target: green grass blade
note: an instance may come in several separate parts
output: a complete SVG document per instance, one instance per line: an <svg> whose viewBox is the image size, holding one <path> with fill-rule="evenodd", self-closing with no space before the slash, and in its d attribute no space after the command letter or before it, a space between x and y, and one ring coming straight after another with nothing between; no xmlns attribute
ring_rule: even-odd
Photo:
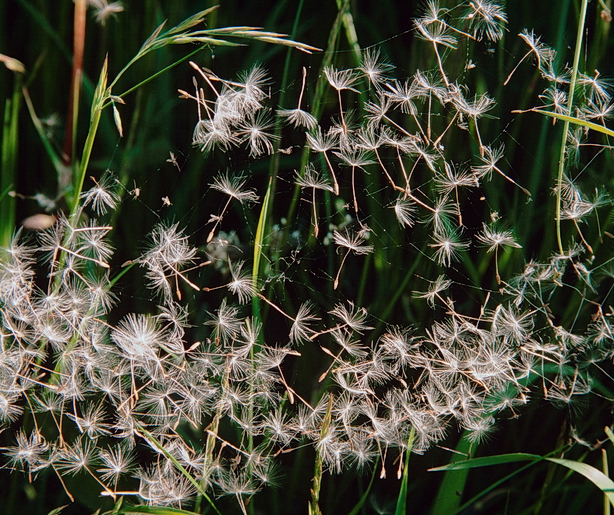
<svg viewBox="0 0 614 515"><path fill-rule="evenodd" d="M50 511L47 515L59 515L65 508L69 506L70 505L65 505L56 508Z"/></svg>
<svg viewBox="0 0 614 515"><path fill-rule="evenodd" d="M439 488L438 493L431 511L431 515L448 515L456 511L459 507L462 496L458 494L464 491L468 475L469 469L461 470L447 471L443 479ZM455 454L452 459L452 463L460 462L469 452L471 447L471 442L462 436L455 450L460 454Z"/></svg>
<svg viewBox="0 0 614 515"><path fill-rule="evenodd" d="M596 485L605 495L608 499L611 505L614 506L614 481L613 481L601 471L594 467L585 463L566 459L554 458L545 458L549 461L563 466L582 475Z"/></svg>
<svg viewBox="0 0 614 515"><path fill-rule="evenodd" d="M607 497L610 502L614 507L614 482L601 471L590 465L581 462L565 459L548 457L544 457L537 455L522 453L509 454L472 459L464 461L430 469L430 471L444 471L470 469L475 468L508 463L527 461L537 462L542 461L547 461L561 465L584 476L596 485Z"/></svg>
<svg viewBox="0 0 614 515"><path fill-rule="evenodd" d="M254 251L252 277L253 286L257 288L258 282L260 275L260 266L261 258L263 255L265 230L271 201L271 192L273 188L272 178L269 178L269 182L266 194L265 194L256 232L254 244ZM254 316L258 321L259 317L259 299L255 296L253 300L254 312Z"/></svg>
<svg viewBox="0 0 614 515"><path fill-rule="evenodd" d="M609 478L609 472L608 457L606 449L602 449L602 461L603 473ZM603 511L604 515L610 515L612 506L607 495L604 495L604 507Z"/></svg>
<svg viewBox="0 0 614 515"><path fill-rule="evenodd" d="M578 69L584 35L584 31L587 11L588 7L588 0L582 0L582 5L580 11L580 20L578 24L573 66L572 65L567 108L567 112L572 112L575 89L578 73ZM569 121L565 121L564 124L558 166L558 173L556 185L557 196L556 201L556 215L555 213L557 241L560 253L563 254L563 249L561 231L561 207L562 203L561 194L561 189L565 166L565 154Z"/></svg>
<svg viewBox="0 0 614 515"><path fill-rule="evenodd" d="M107 87L108 71L108 59L105 59L97 86L95 91L91 109L90 124L86 140L84 146L81 161L78 168L78 173L73 187L71 205L71 214L75 214L79 208L80 197L88 167L94 143L101 117L103 106L108 98L109 92Z"/></svg>
<svg viewBox="0 0 614 515"><path fill-rule="evenodd" d="M366 501L371 491L377 473L379 462L378 458L374 464L373 473L370 480L368 487L352 510L350 511L348 515L358 515Z"/></svg>
<svg viewBox="0 0 614 515"><path fill-rule="evenodd" d="M359 45L357 32L353 16L349 4L341 0L337 0L337 7L339 12L343 12L342 19L346 34L346 37L353 52L355 54L356 62L359 63L362 57L362 53L360 45Z"/></svg>
<svg viewBox="0 0 614 515"><path fill-rule="evenodd" d="M9 245L13 234L15 222L15 197L4 194L15 188L17 157L19 136L18 129L19 99L19 93L13 95L11 99L7 99L5 103L5 109L2 132L2 141L0 161L1 165L0 176L0 188L2 192L2 197L0 197L0 214L1 226L0 245L4 247Z"/></svg>
<svg viewBox="0 0 614 515"><path fill-rule="evenodd" d="M532 109L528 112L535 112L573 124L585 127L595 131L600 132L609 136L614 136L614 130L608 129L608 128L589 121L578 118L549 111L545 111L540 109Z"/></svg>
<svg viewBox="0 0 614 515"><path fill-rule="evenodd" d="M131 87L124 92L118 95L121 98L123 98L141 87L155 79L159 76L165 73L193 56L205 48L205 46L202 46L193 51L162 69L135 85Z"/></svg>
<svg viewBox="0 0 614 515"><path fill-rule="evenodd" d="M405 515L407 511L407 496L409 472L409 464L413 442L415 438L415 429L412 425L409 435L405 458L403 474L401 486L398 497L395 511L395 515Z"/></svg>
<svg viewBox="0 0 614 515"><path fill-rule="evenodd" d="M54 147L53 144L47 135L39 118L35 111L28 89L24 88L23 95L32 121L44 148L58 176L63 172L64 165L60 156Z"/></svg>
<svg viewBox="0 0 614 515"><path fill-rule="evenodd" d="M441 471L460 470L477 468L508 463L519 462L530 460L541 460L546 459L541 456L527 453L513 453L509 454L492 456L470 459L430 469L428 470L433 472Z"/></svg>

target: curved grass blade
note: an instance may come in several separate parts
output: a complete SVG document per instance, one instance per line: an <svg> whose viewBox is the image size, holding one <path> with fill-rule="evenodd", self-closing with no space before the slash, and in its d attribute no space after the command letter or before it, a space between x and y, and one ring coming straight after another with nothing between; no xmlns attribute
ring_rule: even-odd
<svg viewBox="0 0 614 515"><path fill-rule="evenodd" d="M580 474L595 484L605 495L608 499L611 505L614 506L614 481L613 481L601 471L594 467L585 463L566 459L552 458L546 458L548 461L567 467L567 468Z"/></svg>
<svg viewBox="0 0 614 515"><path fill-rule="evenodd" d="M361 497L358 502L349 513L348 515L357 515L360 511L365 503L370 493L376 476L379 463L379 458L374 462L373 472L369 484L366 490Z"/></svg>
<svg viewBox="0 0 614 515"><path fill-rule="evenodd" d="M527 461L537 462L540 461L547 461L561 465L584 476L596 485L607 497L611 505L614 506L614 482L602 472L594 467L585 463L566 459L548 457L544 457L537 455L522 453L511 454L494 456L472 459L464 461L430 469L430 471L437 471L460 470L494 465L514 462Z"/></svg>
<svg viewBox="0 0 614 515"><path fill-rule="evenodd" d="M541 456L527 453L514 453L509 454L475 458L453 463L446 465L429 469L429 471L439 471L460 470L476 468L515 462L534 460L541 460L548 459Z"/></svg>
<svg viewBox="0 0 614 515"><path fill-rule="evenodd" d="M409 434L404 466L402 481L394 515L406 515L409 469L409 462L415 436L415 428L412 426Z"/></svg>

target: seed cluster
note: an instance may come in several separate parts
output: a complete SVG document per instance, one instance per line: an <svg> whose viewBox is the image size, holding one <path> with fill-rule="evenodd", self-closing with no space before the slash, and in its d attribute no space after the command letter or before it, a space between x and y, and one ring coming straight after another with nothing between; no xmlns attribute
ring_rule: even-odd
<svg viewBox="0 0 614 515"><path fill-rule="evenodd" d="M429 234L421 255L432 273L412 297L432 310L433 320L422 327L392 325L372 336L378 314L345 298L324 311L316 298L303 301L293 313L277 304L245 262L224 251L225 216L232 205L256 206L262 197L248 186L248 176L220 173L211 183L212 194L224 196L221 210L211 216L207 242L212 250L206 258L177 224L161 223L150 232L147 249L127 266L144 269L148 290L160 305L156 313L130 313L113 326L107 319L117 303L110 263L114 251L107 239L112 228L99 221L122 200L112 173L107 173L80 197L80 207L72 217L60 216L54 226L31 239L18 232L0 260L0 428L13 440L2 448L4 466L34 477L47 469L59 476L87 473L99 483L103 496L137 495L151 505L185 506L199 495L233 494L244 512L246 498L277 480L276 455L311 443L325 469L334 472L371 466L381 456L385 472L389 455L424 451L444 439L451 425L462 428L471 442L481 442L493 429L499 412L515 415L537 389L554 402L567 405L591 392L590 365L614 358L611 309L605 312L611 277L594 253L579 226L610 201L600 190L586 196L577 180L567 173L555 190L562 200L561 220L571 220L577 232L568 249L541 261L531 260L517 277L500 277L499 262L504 252L521 252L513 232L497 212L472 235L466 225L467 191L477 189L487 180L497 180L529 201L531 194L505 163L504 144L488 140L478 126L496 106L489 94L471 92L445 69L446 58L464 41L500 40L507 17L497 1L475 0L448 11L431 0L415 23L416 36L430 45L439 66L399 80L377 50L365 50L360 67L341 70L329 65L322 70L336 111L326 124L305 109L306 70L296 109L271 110L266 86L272 82L260 66L231 82L193 64L200 79L194 93L180 93L195 102L199 113L192 143L206 154L246 148L252 159L277 153L282 137L272 129L282 121L304 135L310 162L287 175L312 203L310 238L323 239L334 252L333 289L343 293L348 276L347 259L361 260L376 252L372 226L386 226L368 206L368 186L376 182L401 228L409 234L418 227ZM519 35L529 46L528 54L546 82L542 108L603 124L612 111L611 85L598 75L579 77L581 99L571 114L567 108L568 71L556 73L556 54L528 30ZM470 313L459 312L447 271L471 249L493 257L498 290L481 297ZM284 371L300 360L305 345L318 346L322 361L321 390L316 400L304 398ZM194 317L183 298L185 292L219 290L227 293L205 322L209 338L195 343L188 336ZM549 301L561 290L575 293L593 307L592 320L584 327L560 327ZM256 299L289 321L286 342L267 342L266 320L246 315L246 306ZM346 223L328 227L322 236L317 206L324 199L347 198ZM444 144L453 132L470 136L477 153L471 162L454 162ZM201 284L196 270L217 263L227 268L228 283ZM569 132L567 160L579 160L586 132L581 128ZM364 98L362 119L347 108ZM202 435L199 444L185 437L184 426Z"/></svg>

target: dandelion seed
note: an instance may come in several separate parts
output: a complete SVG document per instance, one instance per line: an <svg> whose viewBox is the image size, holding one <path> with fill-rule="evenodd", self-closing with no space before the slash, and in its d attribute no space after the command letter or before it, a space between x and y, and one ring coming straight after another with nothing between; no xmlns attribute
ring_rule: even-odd
<svg viewBox="0 0 614 515"><path fill-rule="evenodd" d="M293 124L295 128L304 127L310 130L315 129L318 123L316 118L309 113L301 109L301 105L305 86L307 71L305 67L302 68L302 84L299 96L297 108L292 110L278 110L277 114L282 117L286 118L286 122Z"/></svg>
<svg viewBox="0 0 614 515"><path fill-rule="evenodd" d="M381 89L382 84L386 82L387 78L385 75L394 69L395 66L386 62L381 60L381 54L379 49L371 47L365 50L363 53L359 69L367 77L369 81L377 90Z"/></svg>
<svg viewBox="0 0 614 515"><path fill-rule="evenodd" d="M531 55L535 56L537 62L538 68L543 69L546 62L553 60L555 53L553 49L541 42L539 37L536 37L533 31L529 32L526 28L519 35L531 49L522 57L503 83L504 87L509 81L516 70L525 59Z"/></svg>
<svg viewBox="0 0 614 515"><path fill-rule="evenodd" d="M415 222L415 214L416 208L414 202L408 198L400 198L395 201L394 207L393 206L397 219L401 225L404 225L408 227L412 227Z"/></svg>
<svg viewBox="0 0 614 515"><path fill-rule="evenodd" d="M592 255L593 250L584 237L579 225L584 218L601 206L609 203L607 197L596 190L594 199L591 201L587 200L575 184L568 178L564 176L561 192L562 203L560 220L572 220L583 243Z"/></svg>
<svg viewBox="0 0 614 515"><path fill-rule="evenodd" d="M457 38L450 34L448 27L444 24L440 23L427 23L424 21L419 19L414 22L415 27L418 32L418 37L431 43L435 52L438 63L439 70L446 86L450 84L444 70L443 65L439 51L438 45L444 46L455 50L458 42Z"/></svg>
<svg viewBox="0 0 614 515"><path fill-rule="evenodd" d="M268 96L263 89L269 82L266 69L257 64L253 66L250 71L240 75L238 84L232 84L239 87L239 93L238 97L245 113L253 113L262 107L261 101Z"/></svg>
<svg viewBox="0 0 614 515"><path fill-rule="evenodd" d="M343 131L346 135L348 131L344 117L344 113L341 95L341 90L350 90L359 93L359 91L352 86L358 81L358 77L354 70L343 70L341 71L337 70L332 66L326 66L324 69L324 73L330 85L337 91L340 110L341 124L343 128Z"/></svg>
<svg viewBox="0 0 614 515"><path fill-rule="evenodd" d="M240 304L244 304L250 301L257 293L257 291L253 283L252 273L248 270L243 270L244 262L242 261L232 262L229 258L228 263L230 272L232 277L232 281L225 285L213 287L204 287L203 291L208 292L222 288L227 288L234 294L238 296Z"/></svg>
<svg viewBox="0 0 614 515"><path fill-rule="evenodd" d="M109 3L108 0L87 0L89 5L93 7L95 11L95 16L96 20L100 25L105 26L108 18L119 13L125 11L121 1L117 1Z"/></svg>
<svg viewBox="0 0 614 515"><path fill-rule="evenodd" d="M215 315L209 314L213 318L205 323L214 327L214 331L215 339L218 344L220 342L225 343L228 339L235 338L240 332L242 323L239 317L239 309L235 306L228 306L225 298L221 304Z"/></svg>
<svg viewBox="0 0 614 515"><path fill-rule="evenodd" d="M323 135L320 127L318 127L316 132L306 133L307 145L312 151L322 153L326 161L333 180L333 190L336 196L339 194L339 186L331 163L326 152L336 146L336 137L330 132L325 135Z"/></svg>
<svg viewBox="0 0 614 515"><path fill-rule="evenodd" d="M230 269L233 280L229 283L228 287L231 292L239 297L239 302L243 304L251 300L254 295L256 290L250 270L243 270L244 262L240 261L236 263L230 263Z"/></svg>
<svg viewBox="0 0 614 515"><path fill-rule="evenodd" d="M495 310L492 316L492 320L493 332L498 336L502 336L506 344L511 343L520 345L525 344L534 326L534 320L532 316L533 312L527 312L520 314L512 309L507 309L501 305L498 305Z"/></svg>
<svg viewBox="0 0 614 515"><path fill-rule="evenodd" d="M29 437L22 429L15 433L16 445L5 448L4 453L9 460L10 467L19 467L30 474L35 473L47 467L50 463L48 459L48 452L50 447L42 435L36 432L32 432Z"/></svg>
<svg viewBox="0 0 614 515"><path fill-rule="evenodd" d="M357 75L354 70L337 70L332 66L328 66L324 68L324 73L330 85L337 91L346 90L350 90L359 93L359 91L353 87L358 79Z"/></svg>
<svg viewBox="0 0 614 515"><path fill-rule="evenodd" d="M84 408L82 416L80 417L74 414L67 414L67 416L75 422L81 433L86 433L88 437L94 440L98 437L111 434L110 425L104 422L105 412L104 406L101 404L89 404Z"/></svg>
<svg viewBox="0 0 614 515"><path fill-rule="evenodd" d="M351 178L353 201L355 213L358 213L358 205L355 186L355 169L359 168L364 171L363 167L374 163L368 158L368 154L366 151L359 149L352 150L354 151L344 150L340 152L333 152L342 162L344 164L351 167L351 172L352 178Z"/></svg>
<svg viewBox="0 0 614 515"><path fill-rule="evenodd" d="M274 127L272 121L268 112L262 110L256 115L251 117L240 124L238 133L240 142L248 142L250 150L249 157L257 157L266 154L271 155L274 151L274 143L280 139L280 136L265 132Z"/></svg>
<svg viewBox="0 0 614 515"><path fill-rule="evenodd" d="M290 444L296 437L296 429L293 425L289 423L288 416L280 408L266 417L262 425L266 436L272 440L279 443L284 447Z"/></svg>
<svg viewBox="0 0 614 515"><path fill-rule="evenodd" d="M483 230L477 237L478 241L485 246L487 246L487 252L495 252L496 279L498 284L501 284L501 280L499 275L498 262L498 256L499 248L522 248L515 240L511 231L497 231L483 223Z"/></svg>
<svg viewBox="0 0 614 515"><path fill-rule="evenodd" d="M237 200L242 204L245 203L249 205L258 201L258 197L254 191L243 189L247 180L240 176L236 176L231 178L227 172L216 177L210 187L225 194L229 197L220 214L214 218L215 223L207 238L207 244L211 241L215 233L216 228L220 223L233 198Z"/></svg>
<svg viewBox="0 0 614 515"><path fill-rule="evenodd" d="M393 83L387 83L386 86L390 91L383 93L395 104L400 106L401 112L416 116L418 112L414 100L418 98L423 94L423 90L417 87L415 82L406 81L402 83L396 81Z"/></svg>
<svg viewBox="0 0 614 515"><path fill-rule="evenodd" d="M443 192L446 196L453 191L455 195L456 206L456 210L458 214L458 219L459 227L463 225L460 207L460 202L458 194L458 188L463 187L477 187L478 185L477 181L474 175L462 167L456 166L447 162L444 162L445 175L441 173L438 173L435 178L435 184L437 189Z"/></svg>
<svg viewBox="0 0 614 515"><path fill-rule="evenodd" d="M315 168L312 163L307 163L302 176L297 175L295 183L299 186L306 188L312 188L312 224L314 228L314 237L317 238L319 233L319 228L317 215L316 192L317 189L333 192L334 189L325 179L321 178L319 173Z"/></svg>
<svg viewBox="0 0 614 515"><path fill-rule="evenodd" d="M363 245L369 232L363 231L352 233L346 230L343 233L336 230L333 233L334 242L341 247L348 248L343 258L334 281L333 289L337 289L340 274L346 259L348 255L352 252L358 255L361 255L370 253L374 250L373 246Z"/></svg>
<svg viewBox="0 0 614 515"><path fill-rule="evenodd" d="M139 470L136 476L139 480L139 485L138 496L153 505L176 505L180 506L187 501L195 494L196 490L194 486L184 475L180 475L172 471L172 469L162 469L160 465L155 465L143 470Z"/></svg>
<svg viewBox="0 0 614 515"><path fill-rule="evenodd" d="M439 264L447 267L451 266L451 262L457 260L459 257L459 252L469 247L469 243L461 241L456 230L449 229L439 233L435 233L432 237L435 242L428 246L436 249L434 255L435 259Z"/></svg>
<svg viewBox="0 0 614 515"><path fill-rule="evenodd" d="M423 97L425 93L424 89L419 86L415 80L411 82L408 80L402 83L396 81L384 85L391 91L385 91L383 94L395 105L400 107L401 112L410 114L414 120L425 142L431 140L424 131L421 123L418 117L418 109L415 103L415 99ZM400 125L397 124L384 113L382 116L388 122L392 124L404 134L409 137L417 140L419 139L412 135Z"/></svg>
<svg viewBox="0 0 614 515"><path fill-rule="evenodd" d="M599 120L604 127L607 120L614 117L614 102L605 102L597 101L595 104L593 101L589 100L587 105L581 108L580 114L583 119L592 120Z"/></svg>
<svg viewBox="0 0 614 515"><path fill-rule="evenodd" d="M309 323L314 322L321 319L313 314L314 306L310 301L305 301L299 308L294 320L290 334L290 341L294 344L310 340L311 333L314 333L309 327Z"/></svg>
<svg viewBox="0 0 614 515"><path fill-rule="evenodd" d="M490 176L494 170L507 180L522 190L526 195L531 196L530 192L508 176L496 165L503 157L505 148L502 143L499 147L493 148L485 145L483 154L479 159L485 164L472 167L472 171L476 174L476 179L479 179L483 177L490 177Z"/></svg>
<svg viewBox="0 0 614 515"><path fill-rule="evenodd" d="M485 35L488 40L495 42L501 39L503 35L503 30L502 25L508 22L504 9L496 2L492 0L473 0L469 2L467 12L462 18L469 20L474 37L479 41Z"/></svg>
<svg viewBox="0 0 614 515"><path fill-rule="evenodd" d="M443 17L448 11L448 9L442 8L437 0L428 0L425 4L421 10L421 16L417 19L421 22L427 25L435 23L445 23Z"/></svg>
<svg viewBox="0 0 614 515"><path fill-rule="evenodd" d="M16 392L9 392L3 391L0 395L0 420L6 424L13 422L19 418L23 414L23 409L19 404L21 395Z"/></svg>
<svg viewBox="0 0 614 515"><path fill-rule="evenodd" d="M425 298L428 304L433 308L435 307L435 299L437 298L441 299L440 293L448 289L452 282L443 275L440 275L435 281L431 282L427 292L423 293L417 295L418 298Z"/></svg>
<svg viewBox="0 0 614 515"><path fill-rule="evenodd" d="M123 352L128 359L136 361L157 361L157 352L159 347L165 344L166 336L166 331L160 328L153 317L139 314L130 314L125 317L111 333L111 338Z"/></svg>
<svg viewBox="0 0 614 515"><path fill-rule="evenodd" d="M595 69L593 77L580 73L578 77L578 83L588 90L588 100L593 103L602 104L609 104L612 98L612 93L613 87L612 80L601 78L601 73Z"/></svg>
<svg viewBox="0 0 614 515"><path fill-rule="evenodd" d="M81 438L72 445L60 449L60 456L56 466L61 470L68 474L76 474L83 470L89 470L90 465L93 463L95 450L90 440L83 438Z"/></svg>
<svg viewBox="0 0 614 515"><path fill-rule="evenodd" d="M437 203L432 208L423 203L420 204L429 209L430 213L426 218L425 221L433 224L434 233L439 234L444 232L451 222L450 218L453 216L459 216L455 205L450 202L448 197L444 196L440 196L437 200ZM417 200L414 196L410 198Z"/></svg>
<svg viewBox="0 0 614 515"><path fill-rule="evenodd" d="M95 187L87 191L83 192L80 196L84 206L91 204L94 211L98 216L105 214L108 209L115 209L120 199L119 195L114 188L115 180L110 171L107 171L98 182L93 176L89 178L95 183Z"/></svg>
<svg viewBox="0 0 614 515"><path fill-rule="evenodd" d="M463 419L463 426L467 433L466 439L473 444L478 444L488 440L494 430L495 419L491 416L484 416L480 417Z"/></svg>
<svg viewBox="0 0 614 515"><path fill-rule="evenodd" d="M480 149L480 155L483 156L485 152L485 147L482 142L477 119L485 115L486 113L494 107L495 101L486 94L476 95L472 101L469 101L464 98L459 89L455 89L451 99L457 109L463 114L473 119Z"/></svg>
<svg viewBox="0 0 614 515"><path fill-rule="evenodd" d="M108 449L100 449L98 456L103 466L96 471L101 474L102 481L109 482L112 486L116 486L120 478L125 475L130 473L134 470L135 466L136 455L133 451L129 451L127 445L120 444Z"/></svg>
<svg viewBox="0 0 614 515"><path fill-rule="evenodd" d="M278 110L277 113L280 116L286 119L287 123L293 124L292 125L297 128L300 127L304 127L309 130L314 130L317 126L317 119L311 114L307 112L300 109L295 109L293 110Z"/></svg>
<svg viewBox="0 0 614 515"><path fill-rule="evenodd" d="M178 223L168 227L162 223L155 227L150 236L153 242L150 248L137 262L148 268L147 276L150 281L150 286L156 291L163 294L166 298L171 298L172 288L170 278L174 278L176 295L181 298L178 282L179 277L186 284L196 291L200 288L190 281L182 271L184 267L194 263L197 250L189 245L187 236L184 235L182 230L178 230Z"/></svg>
<svg viewBox="0 0 614 515"><path fill-rule="evenodd" d="M238 137L233 134L228 126L219 122L215 123L208 120L199 121L194 130L192 144L195 146L200 146L203 153L207 153L217 146L220 146L225 152L231 145L240 143Z"/></svg>

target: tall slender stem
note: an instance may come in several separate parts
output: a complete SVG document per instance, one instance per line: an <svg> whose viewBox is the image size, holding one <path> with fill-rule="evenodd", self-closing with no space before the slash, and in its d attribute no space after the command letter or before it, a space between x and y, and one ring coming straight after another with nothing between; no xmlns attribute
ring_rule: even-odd
<svg viewBox="0 0 614 515"><path fill-rule="evenodd" d="M560 253L564 254L561 233L561 205L562 201L561 194L562 184L565 167L565 156L567 137L569 126L569 121L565 120L563 126L563 132L559 157L557 181L556 186L556 215L555 213L557 241ZM588 0L582 0L576 40L575 51L570 82L567 109L567 113L571 116L572 112L576 82L577 83L578 69L585 27L586 16L588 4Z"/></svg>

